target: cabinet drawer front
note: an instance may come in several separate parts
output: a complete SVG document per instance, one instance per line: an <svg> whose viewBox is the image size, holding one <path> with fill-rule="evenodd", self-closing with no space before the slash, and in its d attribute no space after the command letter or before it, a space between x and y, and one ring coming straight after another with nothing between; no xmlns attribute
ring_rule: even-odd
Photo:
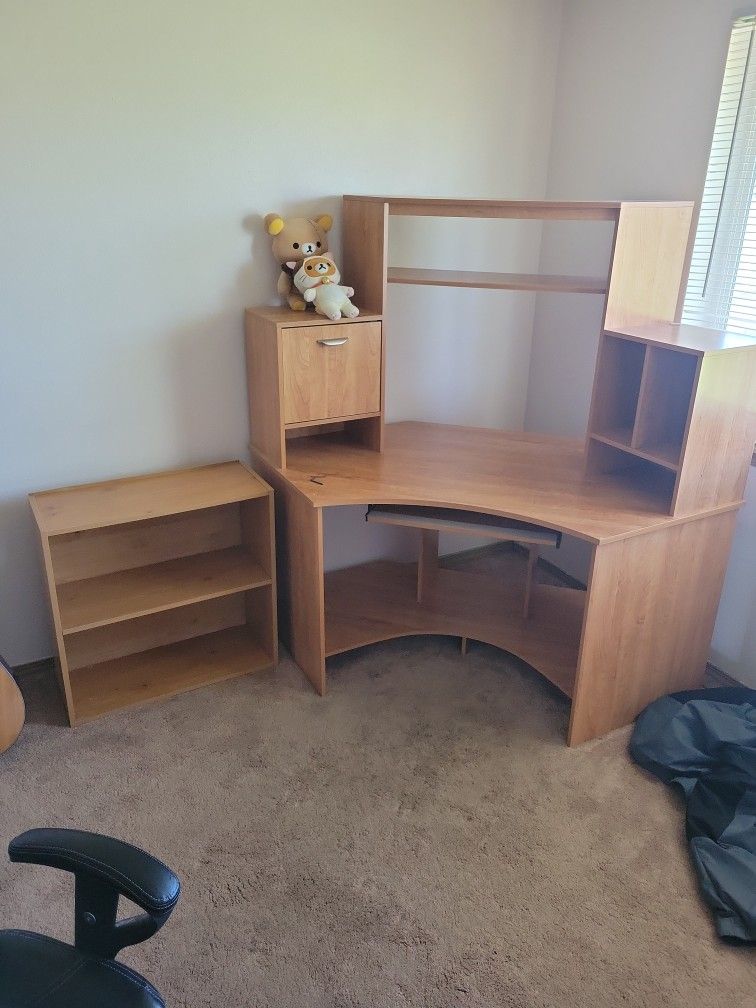
<svg viewBox="0 0 756 1008"><path fill-rule="evenodd" d="M286 329L282 334L283 360L284 424L290 424L376 413L380 410L382 337L380 321L334 325L306 326Z"/></svg>

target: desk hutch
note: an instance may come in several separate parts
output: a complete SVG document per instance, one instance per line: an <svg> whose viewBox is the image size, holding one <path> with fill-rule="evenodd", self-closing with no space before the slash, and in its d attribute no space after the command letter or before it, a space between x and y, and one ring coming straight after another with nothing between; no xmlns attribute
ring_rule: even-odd
<svg viewBox="0 0 756 1008"><path fill-rule="evenodd" d="M528 202L349 196L343 197L343 274L356 290L364 315L334 323L313 314L266 308L247 311L246 328L252 456L255 466L275 488L278 513L282 632L298 664L320 694L326 691L326 657L388 638L419 633L446 634L488 642L523 658L572 700L568 744L578 744L629 722L648 702L669 691L701 685L732 538L756 435L756 344L744 336L678 324L694 206L687 202ZM603 297L604 311L586 439L412 422L385 424L385 311L388 283L579 293ZM478 272L388 267L388 215L613 222L613 247L605 272L599 277ZM444 567L437 555L439 512L458 511L468 531L475 516L491 516L537 540L539 533L564 533L590 543L592 553L587 590L533 583L524 587L497 576ZM322 510L337 505L375 505L385 519L419 525L423 539L418 566L382 560L324 574Z"/></svg>

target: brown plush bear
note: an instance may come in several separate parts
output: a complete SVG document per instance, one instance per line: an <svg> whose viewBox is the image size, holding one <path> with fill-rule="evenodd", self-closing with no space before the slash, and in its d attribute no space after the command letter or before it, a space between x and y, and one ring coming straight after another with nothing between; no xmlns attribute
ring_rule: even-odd
<svg viewBox="0 0 756 1008"><path fill-rule="evenodd" d="M294 218L286 219L275 213L269 213L264 219L266 230L273 237L272 248L273 254L281 269L277 285L277 289L284 306L288 305L292 310L304 311L307 305L293 283L293 275L307 256L322 254L328 250L327 233L332 228L332 217L326 213L313 219L303 218ZM295 267L286 265L293 262Z"/></svg>

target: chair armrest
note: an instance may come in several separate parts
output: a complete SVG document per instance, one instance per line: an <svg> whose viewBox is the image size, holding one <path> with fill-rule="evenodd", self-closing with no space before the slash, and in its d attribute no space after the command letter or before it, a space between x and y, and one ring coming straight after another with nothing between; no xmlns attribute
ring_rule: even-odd
<svg viewBox="0 0 756 1008"><path fill-rule="evenodd" d="M41 828L27 831L10 842L8 852L11 861L44 865L71 872L78 876L89 876L113 888L152 915L166 919L178 900L180 892L180 881L167 866L147 853L122 841L94 833L84 831L52 828Z"/></svg>

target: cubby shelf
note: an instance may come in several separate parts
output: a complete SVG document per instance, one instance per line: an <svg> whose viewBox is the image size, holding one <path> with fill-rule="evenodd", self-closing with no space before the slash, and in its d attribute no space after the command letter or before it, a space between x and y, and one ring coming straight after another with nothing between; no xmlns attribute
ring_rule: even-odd
<svg viewBox="0 0 756 1008"><path fill-rule="evenodd" d="M602 294L606 292L608 282L606 278L563 275L549 275L469 271L398 267L388 267L386 280L390 283L417 285L447 286L483 289L517 290L528 291L548 291L566 293Z"/></svg>
<svg viewBox="0 0 756 1008"><path fill-rule="evenodd" d="M224 549L175 559L152 565L130 569L60 585L58 594L63 634L73 633L269 584L270 576L243 546Z"/></svg>
<svg viewBox="0 0 756 1008"><path fill-rule="evenodd" d="M595 432L590 435L591 439L618 449L628 454L653 463L676 472L678 467L679 448L674 445L659 446L652 451L644 450L631 446L629 432L621 431L604 434Z"/></svg>

